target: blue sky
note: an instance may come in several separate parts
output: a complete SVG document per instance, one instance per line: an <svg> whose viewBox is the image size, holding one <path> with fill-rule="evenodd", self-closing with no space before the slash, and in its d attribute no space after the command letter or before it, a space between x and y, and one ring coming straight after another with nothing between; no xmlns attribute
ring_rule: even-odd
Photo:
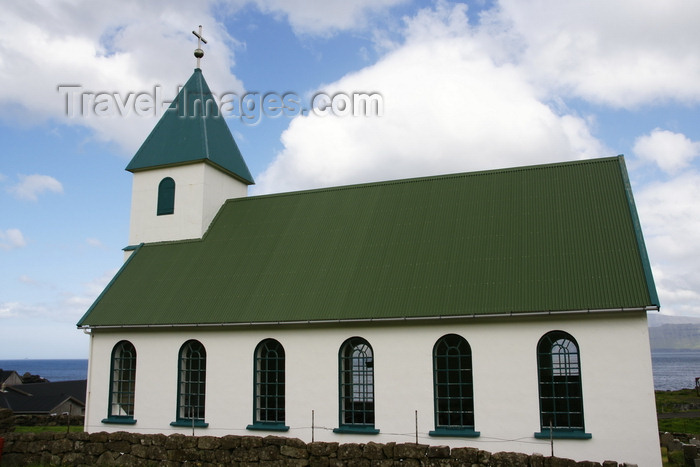
<svg viewBox="0 0 700 467"><path fill-rule="evenodd" d="M257 183L250 192L256 194L425 175L554 162L625 154L664 314L700 317L700 218L696 204L700 199L700 42L700 3L683 1L505 1L429 2L405 0L311 1L267 0L201 1L27 1L5 4L0 22L0 143L0 358L87 358L88 338L74 326L121 265L129 227L131 175L123 169L157 121L157 116L139 116L135 110L67 114L65 85L79 86L80 92L121 97L158 90L167 101L193 72L196 40L191 31L201 24L207 42L201 69L216 95L295 94L306 107L315 94L377 93L382 98L382 115L355 116L310 115L263 117L255 124L233 116L226 119Z"/></svg>

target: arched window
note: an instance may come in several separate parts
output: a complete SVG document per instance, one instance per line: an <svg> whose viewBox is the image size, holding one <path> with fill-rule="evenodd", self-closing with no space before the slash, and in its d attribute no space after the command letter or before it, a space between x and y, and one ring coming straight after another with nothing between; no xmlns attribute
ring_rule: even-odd
<svg viewBox="0 0 700 467"><path fill-rule="evenodd" d="M174 214L175 188L175 181L169 177L165 177L159 184L158 191L157 216L164 215Z"/></svg>
<svg viewBox="0 0 700 467"><path fill-rule="evenodd" d="M375 419L374 404L374 391L373 352L371 347L367 341L358 337L354 337L344 342L339 351L339 389L340 427L333 431L340 432L378 433L374 428Z"/></svg>
<svg viewBox="0 0 700 467"><path fill-rule="evenodd" d="M474 431L474 413L473 380L471 349L467 341L459 335L449 334L440 338L433 347L433 371L435 415L435 430L429 433L433 436L479 436L479 433Z"/></svg>
<svg viewBox="0 0 700 467"><path fill-rule="evenodd" d="M133 344L125 340L117 343L112 350L111 359L110 384L108 417L102 421L105 423L118 423L131 424L135 423L134 416L135 383L136 367L136 352Z"/></svg>
<svg viewBox="0 0 700 467"><path fill-rule="evenodd" d="M562 331L553 331L546 334L540 339L537 348L541 433L536 433L536 437L547 438L551 435L555 437L563 437L590 438L589 434L584 434L584 422L583 401L579 350L575 339L567 333Z"/></svg>
<svg viewBox="0 0 700 467"><path fill-rule="evenodd" d="M284 349L280 343L273 339L266 339L259 343L255 350L254 359L254 415L253 425L248 426L248 429L278 430L285 431L289 428L284 425L285 419L285 354Z"/></svg>
<svg viewBox="0 0 700 467"><path fill-rule="evenodd" d="M203 427L209 425L204 423L205 413L206 378L206 352L204 347L198 340L191 340L184 343L179 352L178 373L177 416L175 421L170 425L179 426L198 426Z"/></svg>

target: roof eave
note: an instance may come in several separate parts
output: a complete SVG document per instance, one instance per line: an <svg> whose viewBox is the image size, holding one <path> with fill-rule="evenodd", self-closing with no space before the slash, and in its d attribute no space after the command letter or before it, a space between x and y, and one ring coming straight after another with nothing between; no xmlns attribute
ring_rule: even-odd
<svg viewBox="0 0 700 467"><path fill-rule="evenodd" d="M97 329L141 329L172 328L206 328L239 327L304 325L351 324L371 323L408 322L439 320L437 321L450 320L496 318L545 316L551 316L610 313L659 311L659 307L654 305L627 307L604 309L556 310L529 312L516 312L481 314L445 315L410 317L363 318L349 319L330 319L283 321L240 322L212 323L133 324L113 325L78 325L80 329L88 330Z"/></svg>
<svg viewBox="0 0 700 467"><path fill-rule="evenodd" d="M625 162L623 154L617 157L620 164L621 174L630 212L631 219L634 227L634 231L641 260L649 296L651 302L658 310L660 303L653 276L650 262L645 244L640 221L638 215Z"/></svg>
<svg viewBox="0 0 700 467"><path fill-rule="evenodd" d="M191 160L145 167L130 168L128 167L124 170L134 173L149 171L150 170L190 165L198 163L205 163L247 185L253 185L256 183L252 178L248 179L220 165L208 158L203 156L203 157Z"/></svg>

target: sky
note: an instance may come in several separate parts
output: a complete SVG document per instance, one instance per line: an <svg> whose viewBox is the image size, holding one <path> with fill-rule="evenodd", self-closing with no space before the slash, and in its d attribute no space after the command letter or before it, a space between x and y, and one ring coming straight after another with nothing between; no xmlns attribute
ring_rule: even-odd
<svg viewBox="0 0 700 467"><path fill-rule="evenodd" d="M422 1L412 0L239 0L228 1L26 0L4 3L0 23L0 359L37 358L87 358L89 338L75 325L121 266L129 229L131 174L124 169L169 103L194 71L197 39L191 32L202 25L202 72L227 116L226 120L255 180L250 195L364 182L624 155L664 315L700 317L700 214L700 27L700 2L643 0ZM354 104L355 95L375 98L369 108Z"/></svg>

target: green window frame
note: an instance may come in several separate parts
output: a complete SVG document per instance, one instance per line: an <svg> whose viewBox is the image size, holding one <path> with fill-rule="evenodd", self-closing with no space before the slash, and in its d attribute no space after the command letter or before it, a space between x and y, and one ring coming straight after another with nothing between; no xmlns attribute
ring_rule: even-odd
<svg viewBox="0 0 700 467"><path fill-rule="evenodd" d="M537 357L541 431L535 434L535 438L574 438L587 439L592 436L585 432L580 358L579 347L574 337L563 331L556 330L546 333L539 341L537 347Z"/></svg>
<svg viewBox="0 0 700 467"><path fill-rule="evenodd" d="M171 423L172 426L203 427L209 426L204 422L205 416L206 384L206 351L202 343L196 340L189 340L183 344L179 351L178 366L178 381L176 421Z"/></svg>
<svg viewBox="0 0 700 467"><path fill-rule="evenodd" d="M433 348L434 413L435 421L435 430L430 432L430 436L444 436L477 437L480 433L475 431L472 357L471 348L467 340L457 334L448 334L438 339Z"/></svg>
<svg viewBox="0 0 700 467"><path fill-rule="evenodd" d="M136 371L137 355L134 345L130 342L126 340L122 340L113 347L111 357L108 415L102 422L104 423L127 424L135 424L134 413Z"/></svg>
<svg viewBox="0 0 700 467"><path fill-rule="evenodd" d="M341 346L339 352L339 428L334 429L335 432L344 433L355 433L372 434L380 432L375 427L374 380L374 360L372 347L364 338L354 337L345 341Z"/></svg>
<svg viewBox="0 0 700 467"><path fill-rule="evenodd" d="M276 339L265 339L259 343L254 352L254 395L253 424L246 429L257 430L288 431L289 427L285 425L285 352L283 347Z"/></svg>
<svg viewBox="0 0 700 467"><path fill-rule="evenodd" d="M175 182L171 177L166 177L160 181L158 188L157 213L158 216L165 215L169 215L174 213L175 192Z"/></svg>

